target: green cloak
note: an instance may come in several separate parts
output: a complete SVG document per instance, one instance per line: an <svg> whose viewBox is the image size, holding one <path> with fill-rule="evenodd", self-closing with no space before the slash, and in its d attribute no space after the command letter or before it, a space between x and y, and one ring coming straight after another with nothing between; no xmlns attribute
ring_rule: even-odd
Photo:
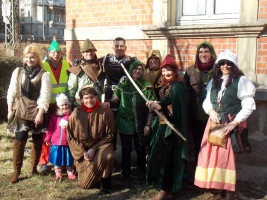
<svg viewBox="0 0 267 200"><path fill-rule="evenodd" d="M153 133L150 145L151 147L151 152L148 165L147 174L147 184L150 185L152 184L155 188L170 192L174 192L178 191L181 187L181 182L184 169L184 165L186 161L187 157L187 149L186 144L176 133L172 131L170 127L165 124L159 124L159 116L156 116L152 124L152 133ZM176 81L177 80L170 85L172 86L166 86L163 88L163 92L160 99L161 107L162 107L161 111L167 118L181 133L187 139L187 105L188 97L187 90L183 82ZM165 94L169 91L168 95Z"/></svg>

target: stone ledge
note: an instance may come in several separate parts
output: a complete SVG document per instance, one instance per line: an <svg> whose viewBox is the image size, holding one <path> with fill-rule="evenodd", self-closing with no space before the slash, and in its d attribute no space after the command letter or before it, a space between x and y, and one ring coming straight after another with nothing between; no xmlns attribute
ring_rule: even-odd
<svg viewBox="0 0 267 200"><path fill-rule="evenodd" d="M257 89L256 92L255 96L255 100L266 101L267 101L267 89Z"/></svg>
<svg viewBox="0 0 267 200"><path fill-rule="evenodd" d="M118 27L113 26L109 27L94 27L74 28L68 28L64 30L64 39L67 41L72 40L76 41L77 40L86 40L84 39L88 38L91 40L95 40L104 41L109 40L113 41L116 37L122 37L127 40L145 40L150 39L142 30L142 26L126 26Z"/></svg>
<svg viewBox="0 0 267 200"><path fill-rule="evenodd" d="M173 37L178 38L196 38L219 37L259 37L261 33L263 33L267 26L266 22L256 22L258 23L242 24L228 24L206 25L183 26L158 27L152 25L144 27L142 30L148 37L152 39L173 38Z"/></svg>

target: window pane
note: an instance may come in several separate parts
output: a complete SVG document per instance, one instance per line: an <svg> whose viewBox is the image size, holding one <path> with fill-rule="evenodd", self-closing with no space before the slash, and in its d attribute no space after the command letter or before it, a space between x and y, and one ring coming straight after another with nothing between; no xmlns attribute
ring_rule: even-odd
<svg viewBox="0 0 267 200"><path fill-rule="evenodd" d="M183 16L190 16L201 15L205 15L206 13L206 0L183 0Z"/></svg>
<svg viewBox="0 0 267 200"><path fill-rule="evenodd" d="M215 14L228 14L239 13L240 11L240 0L215 0Z"/></svg>

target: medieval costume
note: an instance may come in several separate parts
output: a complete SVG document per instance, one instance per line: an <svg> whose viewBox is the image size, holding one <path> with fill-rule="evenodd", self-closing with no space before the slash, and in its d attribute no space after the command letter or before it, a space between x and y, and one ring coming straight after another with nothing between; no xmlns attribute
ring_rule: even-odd
<svg viewBox="0 0 267 200"><path fill-rule="evenodd" d="M151 126L152 130L152 136L150 144L151 148L151 152L148 163L147 176L147 184L152 185L156 188L168 192L176 192L181 188L181 184L184 167L187 157L186 142L181 139L163 120L156 116L153 121ZM171 82L163 85L160 92L160 102L161 108L160 112L167 118L169 122L173 124L180 133L186 138L187 128L187 91L184 83L180 80L175 79ZM168 54L161 64L161 68L169 66L173 68L176 72L177 68L176 62Z"/></svg>
<svg viewBox="0 0 267 200"><path fill-rule="evenodd" d="M216 54L212 45L212 44L207 41L204 41L198 45L198 46L195 58L195 63L189 67L187 69L184 76L185 83L187 87L189 94L189 120L194 142L195 160L195 164L197 163L197 159L203 135L208 119L208 115L203 111L202 104L206 96L206 89L207 85L211 78L212 71L216 58ZM199 58L199 50L204 43L210 49L211 57L208 63L202 63Z"/></svg>
<svg viewBox="0 0 267 200"><path fill-rule="evenodd" d="M119 104L118 110L116 118L116 130L120 133L122 149L122 174L125 181L126 186L127 186L131 173L131 159L132 143L132 139L134 139L134 143L137 156L138 166L140 171L144 176L146 168L145 165L146 164L145 153L145 145L149 145L149 137L144 135L144 129L145 125L149 125L148 109L145 104L146 104L145 100L141 96L128 78L124 82L117 85L112 100L110 100L111 107L115 107ZM149 100L155 100L155 95L150 83L143 79L144 64L140 61L136 61L130 65L129 73L132 74L133 69L138 66L142 66L143 69L142 74L135 82Z"/></svg>
<svg viewBox="0 0 267 200"><path fill-rule="evenodd" d="M135 61L137 60L135 57L125 56L121 58L119 58L115 55L111 54L107 54L107 55L101 58L102 62L104 66L107 84L106 83L105 99L111 99L113 94L113 91L116 85L119 84L120 79L124 76L125 76L125 73L120 64L121 63L124 65L127 70L129 70L129 66Z"/></svg>
<svg viewBox="0 0 267 200"><path fill-rule="evenodd" d="M161 73L161 71L158 67L158 69L150 68L149 63L149 62L153 55L159 59L159 67L162 61L162 58L159 50L151 50L148 55L148 59L145 68L146 66L146 69L144 73L144 79L149 82L150 82L154 89L157 99L159 99L159 94L161 80L160 82Z"/></svg>
<svg viewBox="0 0 267 200"><path fill-rule="evenodd" d="M25 48L24 57L30 53L35 55L34 59L37 63L35 66L28 66L26 62L23 67L19 67L14 70L11 78L10 83L7 94L7 101L8 107L12 108L12 112L9 116L8 123L8 132L15 132L15 136L13 154L13 162L14 172L10 180L10 183L14 183L18 182L18 179L21 172L21 168L23 164L24 152L25 146L27 142L28 137L28 133L31 132L33 141L31 153L31 174L37 174L37 167L41 152L42 146L42 134L45 130L44 122L44 118L42 114L42 124L36 124L36 118L40 120L39 115L42 111L47 112L51 96L51 80L50 73L43 70L41 64L38 64L38 61L40 62L40 56L38 48L36 45L30 45ZM35 121L30 121L33 119L24 118L28 113L32 113L33 109L38 111L37 116L32 116L35 117ZM17 115L18 109L25 109L26 113L24 113L22 117ZM21 98L25 98L25 103L22 105L19 104ZM33 101L37 102L36 103L36 107L34 109L34 105ZM27 103L29 101L32 103Z"/></svg>
<svg viewBox="0 0 267 200"><path fill-rule="evenodd" d="M68 84L68 90L67 94L71 103L75 106L80 106L81 102L79 95L80 90L85 86L89 86L94 88L97 92L98 95L97 98L100 102L101 98L102 90L104 82L103 73L103 68L99 60L98 60L96 54L93 60L87 60L83 57L82 59L78 60L74 60L73 65L73 67L68 70L70 73ZM87 39L86 39L83 44L81 51L83 52L88 50L92 50L97 51L97 50L91 40Z"/></svg>
<svg viewBox="0 0 267 200"><path fill-rule="evenodd" d="M25 64L23 65L25 66L16 68L12 74L8 91L7 96L7 100L8 104L13 104L14 109L11 115L8 120L8 127L7 132L16 132L29 131L35 134L43 133L48 127L40 126L36 127L33 122L17 118L15 113L15 109L17 101L19 96L20 89L23 95L23 88L25 88L24 93L28 98L37 101L38 108L43 108L46 112L48 109L48 107L51 96L51 82L50 73L46 72L39 66L33 67L32 70Z"/></svg>
<svg viewBox="0 0 267 200"><path fill-rule="evenodd" d="M104 93L104 97L102 101L110 100L112 98L114 91L116 85L119 84L120 80L123 76L126 76L124 71L122 68L120 62L124 65L127 70L129 70L129 66L135 61L138 59L135 57L125 56L120 58L113 54L107 54L107 55L101 58L100 59L104 67L105 75ZM117 131L115 131L114 136L114 142L113 140L115 150L116 150L117 138ZM116 113L117 109L115 108L111 108L114 112L114 116L116 119Z"/></svg>
<svg viewBox="0 0 267 200"><path fill-rule="evenodd" d="M237 71L241 72L234 68L239 68L236 55L227 50L221 53L216 61L214 70L215 72L213 78L209 83L207 87L207 95L203 105L205 112L209 114L217 109L215 108L217 103L219 103L218 111L215 111L218 113L221 124L227 124L235 120L241 128L246 126L246 119L251 115L252 111L256 109L254 99L253 99L256 90L254 86L246 77L242 75L234 74ZM211 123L209 119L207 124L201 145L195 176L195 185L202 188L211 188L220 190L235 191L236 183L235 155L232 147L230 133L228 134L227 141L227 147L225 148L214 145L207 142ZM233 63L231 67L230 74L225 75L217 71L221 71L219 64L220 60L225 60L230 61ZM214 86L216 81L222 83L218 87ZM236 77L229 81L229 79L233 75Z"/></svg>
<svg viewBox="0 0 267 200"><path fill-rule="evenodd" d="M105 109L100 106L98 100L95 106L91 109L87 108L82 103L81 107L75 108L69 119L68 124L67 138L70 150L74 158L74 163L76 167L76 171L78 172L78 184L80 187L88 189L95 185L102 178L109 178L112 172L115 159L114 149L112 143L114 131L114 119L112 111L109 108ZM94 149L96 152L93 160L91 161L84 159L84 153L90 149Z"/></svg>

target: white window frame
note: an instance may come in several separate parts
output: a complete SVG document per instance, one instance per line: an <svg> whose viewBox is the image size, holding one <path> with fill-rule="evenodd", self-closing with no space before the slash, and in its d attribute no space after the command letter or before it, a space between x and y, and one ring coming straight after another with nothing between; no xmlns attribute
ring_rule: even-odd
<svg viewBox="0 0 267 200"><path fill-rule="evenodd" d="M208 24L227 23L239 23L240 15L240 13L234 14L215 14L215 0L206 0L206 15L186 16L182 16L183 8L183 0L177 0L176 9L176 21L177 25L185 25L204 24ZM240 0L240 4L241 2L243 0Z"/></svg>

